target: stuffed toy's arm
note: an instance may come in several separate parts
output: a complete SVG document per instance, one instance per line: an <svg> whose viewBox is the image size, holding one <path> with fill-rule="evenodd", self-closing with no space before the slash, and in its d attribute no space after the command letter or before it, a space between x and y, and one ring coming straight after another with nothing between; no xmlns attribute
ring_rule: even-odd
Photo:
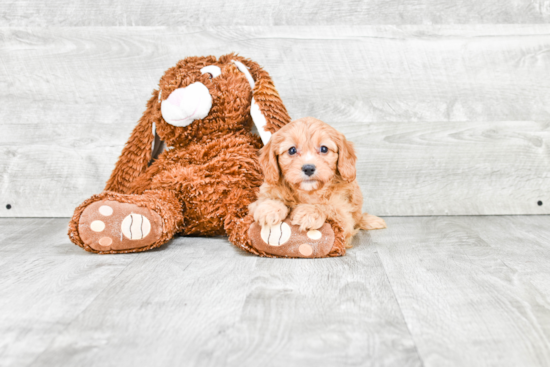
<svg viewBox="0 0 550 367"><path fill-rule="evenodd" d="M154 119L153 112L158 102L158 91L155 90L147 104L147 108L137 125L134 129L122 152L106 185L105 190L120 193L127 193L133 181L146 170L149 162L152 156L152 146L154 141L153 124Z"/></svg>

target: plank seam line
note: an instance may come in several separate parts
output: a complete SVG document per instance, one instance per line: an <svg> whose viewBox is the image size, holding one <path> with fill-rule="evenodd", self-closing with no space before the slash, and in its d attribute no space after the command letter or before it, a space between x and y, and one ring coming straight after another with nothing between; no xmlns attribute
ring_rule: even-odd
<svg viewBox="0 0 550 367"><path fill-rule="evenodd" d="M522 217L545 216L550 216L550 213L544 213L522 214L512 214L509 213L505 214L456 214L450 215L446 214L418 215L379 215L380 217L385 218L423 218L446 217L504 217L508 216L513 217ZM4 217L0 215L0 220L5 219L65 219L70 220L71 216L23 216L19 217L15 216Z"/></svg>
<svg viewBox="0 0 550 367"><path fill-rule="evenodd" d="M33 226L33 228L29 233L28 228L29 227L25 227L10 234L5 238L2 240L8 240L22 232L26 230L28 231L23 234L23 236L26 236L35 232L44 227L44 226L57 218L53 217L45 217L41 219L44 219L49 220L47 221L41 224L40 223L38 227ZM13 219L18 220L17 216L12 218L5 218L6 219ZM37 218L34 217L30 218L22 218L25 219L39 219L41 218ZM22 236L18 236L20 240ZM4 219L4 218L0 218L0 219Z"/></svg>
<svg viewBox="0 0 550 367"><path fill-rule="evenodd" d="M393 284L392 284L387 272L386 268L379 254L378 250L375 250L378 259L384 271L384 274L387 280L395 300L399 308L399 311L406 326L410 336L414 343L415 349L422 366L425 366L425 364L421 354L418 348L418 344L413 334L410 329L408 322L403 312L402 308L394 290Z"/></svg>

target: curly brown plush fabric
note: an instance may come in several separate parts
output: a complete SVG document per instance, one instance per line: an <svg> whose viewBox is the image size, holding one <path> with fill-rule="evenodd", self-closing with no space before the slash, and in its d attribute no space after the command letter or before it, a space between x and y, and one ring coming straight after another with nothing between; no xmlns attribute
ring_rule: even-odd
<svg viewBox="0 0 550 367"><path fill-rule="evenodd" d="M72 242L90 252L101 253L116 253L139 252L155 248L169 241L175 234L212 236L227 234L231 242L241 249L262 256L272 256L253 249L248 236L248 230L253 220L248 214L248 205L256 200L257 191L264 179L258 160L258 151L263 145L259 137L251 132L252 125L251 106L253 97L266 121L265 131L275 132L291 120L268 73L255 62L234 54L224 56L190 57L180 61L166 72L159 82L159 90L155 90L147 103L146 109L126 144L103 193L93 196L77 207L69 225L69 236ZM166 122L161 109L162 103L176 90L189 86L195 83L203 83L212 97L212 105L206 117L195 120L187 126L175 126ZM155 225L156 213L162 220L162 234L147 246L132 247L133 242L124 238L121 233L114 236L109 221L116 217L139 216L130 208L127 213L108 214L113 211L112 202L134 204L136 208L145 208L154 214L143 220L140 230L149 222ZM345 252L340 230L334 225L335 245L329 256L340 256ZM157 157L152 157L152 145L155 138L152 127L168 148ZM82 231L106 233L100 244L83 242ZM247 67L255 83L253 90L245 74L233 62L238 61ZM95 207L108 207L107 214L95 213L83 214L88 207L96 202ZM201 72L202 68L211 65L219 67L222 73L218 76Z"/></svg>

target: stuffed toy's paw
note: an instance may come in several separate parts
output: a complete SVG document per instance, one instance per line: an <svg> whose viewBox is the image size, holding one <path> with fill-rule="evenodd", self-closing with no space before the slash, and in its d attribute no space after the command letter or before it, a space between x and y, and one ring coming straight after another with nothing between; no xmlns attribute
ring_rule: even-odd
<svg viewBox="0 0 550 367"><path fill-rule="evenodd" d="M114 250L131 250L149 246L158 241L162 234L162 219L157 213L147 208L128 203L122 203L111 200L100 200L89 205L83 212L79 220L78 231L83 242L95 250L103 252Z"/></svg>
<svg viewBox="0 0 550 367"><path fill-rule="evenodd" d="M327 256L332 249L335 237L331 226L327 223L317 230L301 231L298 225L293 225L288 217L282 222L273 226L260 226L257 222L252 223L249 229L249 236L253 247L260 252L281 257L318 258Z"/></svg>

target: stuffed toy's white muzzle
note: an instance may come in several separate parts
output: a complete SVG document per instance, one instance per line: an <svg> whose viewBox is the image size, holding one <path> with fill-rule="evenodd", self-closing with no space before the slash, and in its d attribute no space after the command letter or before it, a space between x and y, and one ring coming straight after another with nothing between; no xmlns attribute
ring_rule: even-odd
<svg viewBox="0 0 550 367"><path fill-rule="evenodd" d="M166 100L162 101L161 108L162 116L166 122L174 126L184 127L190 125L193 121L205 118L208 114L212 106L212 98L207 87L198 81L186 87L174 90Z"/></svg>

